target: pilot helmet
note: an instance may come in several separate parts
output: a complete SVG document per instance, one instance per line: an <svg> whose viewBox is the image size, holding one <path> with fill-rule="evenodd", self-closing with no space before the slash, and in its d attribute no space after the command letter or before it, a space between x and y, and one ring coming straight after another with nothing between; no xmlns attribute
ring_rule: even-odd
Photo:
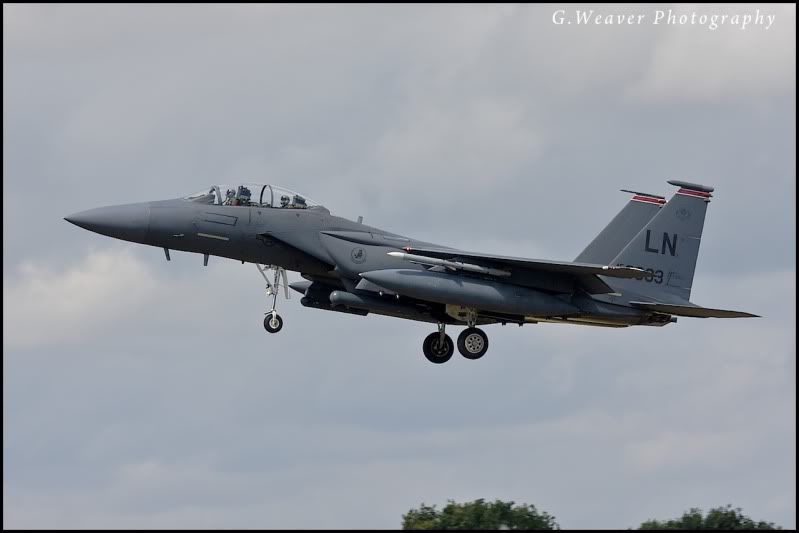
<svg viewBox="0 0 799 533"><path fill-rule="evenodd" d="M284 206L288 205L289 201L289 197L286 195L282 195L280 201L281 199L281 205Z"/></svg>

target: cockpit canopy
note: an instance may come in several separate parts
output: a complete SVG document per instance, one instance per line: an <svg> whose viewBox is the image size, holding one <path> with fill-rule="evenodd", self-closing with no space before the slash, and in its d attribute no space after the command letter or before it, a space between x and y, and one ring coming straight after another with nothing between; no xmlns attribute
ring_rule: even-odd
<svg viewBox="0 0 799 533"><path fill-rule="evenodd" d="M197 193L184 197L184 200L205 204L216 205L283 208L296 209L304 209L321 206L316 202L295 192L281 187L267 184L244 183L235 185L214 185Z"/></svg>

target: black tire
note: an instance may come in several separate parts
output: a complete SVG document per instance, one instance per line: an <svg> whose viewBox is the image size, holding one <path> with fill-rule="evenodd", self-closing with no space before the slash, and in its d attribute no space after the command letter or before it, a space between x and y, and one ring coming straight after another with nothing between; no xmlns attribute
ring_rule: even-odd
<svg viewBox="0 0 799 533"><path fill-rule="evenodd" d="M272 313L268 313L264 320L264 328L270 333L277 333L282 329L283 325L283 320L279 315L275 314L273 319Z"/></svg>
<svg viewBox="0 0 799 533"><path fill-rule="evenodd" d="M452 356L454 352L454 344L451 338L447 335L444 336L444 342L442 347L440 333L436 332L431 334L426 337L423 343L423 351L426 358L431 362L437 364L441 364L447 362Z"/></svg>
<svg viewBox="0 0 799 533"><path fill-rule="evenodd" d="M459 352L467 359L474 360L481 358L487 352L488 346L488 337L482 330L473 327L463 330L458 337L457 344Z"/></svg>

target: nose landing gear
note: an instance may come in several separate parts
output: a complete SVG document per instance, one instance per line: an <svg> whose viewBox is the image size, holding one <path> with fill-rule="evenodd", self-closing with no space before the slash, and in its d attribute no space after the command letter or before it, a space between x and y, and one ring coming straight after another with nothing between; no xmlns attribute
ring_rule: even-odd
<svg viewBox="0 0 799 533"><path fill-rule="evenodd" d="M265 330L270 333L275 333L279 332L282 328L283 324L283 319L276 313L277 312L273 310L267 314L263 322Z"/></svg>
<svg viewBox="0 0 799 533"><path fill-rule="evenodd" d="M276 313L276 303L280 285L282 279L286 299L290 299L286 269L275 265L261 265L256 263L256 267L266 282L267 286L266 291L267 298L272 297L272 306L270 310L266 312L266 316L263 323L267 332L272 333L277 333L283 328L283 319ZM266 274L267 271L274 271L273 281L271 283Z"/></svg>

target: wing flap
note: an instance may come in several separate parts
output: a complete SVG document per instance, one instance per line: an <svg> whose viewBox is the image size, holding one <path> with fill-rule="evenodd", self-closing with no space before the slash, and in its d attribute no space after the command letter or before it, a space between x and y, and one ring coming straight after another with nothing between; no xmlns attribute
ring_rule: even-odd
<svg viewBox="0 0 799 533"><path fill-rule="evenodd" d="M760 316L740 311L707 308L693 305L682 305L666 304L655 302L632 301L630 304L636 307L653 311L688 317L707 318L731 318L758 317Z"/></svg>
<svg viewBox="0 0 799 533"><path fill-rule="evenodd" d="M503 266L550 272L556 272L570 274L578 276L593 275L598 275L621 278L639 278L646 275L646 271L631 267L611 266L587 263L564 262L532 259L486 254L480 254L450 249L439 249L406 247L405 250L413 254L447 260L454 260L467 259L471 261L492 266Z"/></svg>

